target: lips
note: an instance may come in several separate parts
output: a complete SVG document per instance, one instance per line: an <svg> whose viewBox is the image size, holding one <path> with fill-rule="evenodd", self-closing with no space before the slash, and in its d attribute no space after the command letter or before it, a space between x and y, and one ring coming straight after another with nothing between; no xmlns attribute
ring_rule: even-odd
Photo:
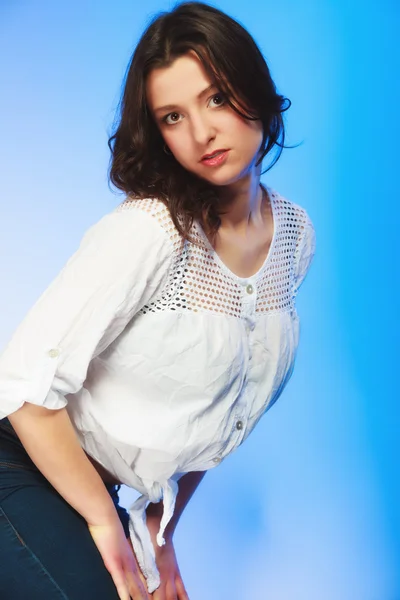
<svg viewBox="0 0 400 600"><path fill-rule="evenodd" d="M220 149L216 150L211 153L204 155L201 159L201 160L205 160L208 159L213 158L219 154L228 150L226 149Z"/></svg>

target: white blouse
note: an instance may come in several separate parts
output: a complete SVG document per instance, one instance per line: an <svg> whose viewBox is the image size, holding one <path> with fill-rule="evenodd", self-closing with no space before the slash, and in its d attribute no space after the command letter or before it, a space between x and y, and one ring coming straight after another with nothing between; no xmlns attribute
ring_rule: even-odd
<svg viewBox="0 0 400 600"><path fill-rule="evenodd" d="M87 229L78 248L22 321L0 357L0 418L6 417L27 402L53 409L66 406L83 449L120 481L142 493L129 510L131 540L151 594L160 584L153 545L147 528L145 510L149 502L164 500L164 512L156 543L164 544L163 532L173 514L180 476L191 471L204 471L216 466L245 440L259 420L281 394L292 373L299 336L299 321L294 301L315 252L315 231L306 211L267 187L273 210L274 233L270 249L262 267L252 277L237 277L219 258L196 220L191 231L197 244L181 240L165 205L157 199L128 199Z"/></svg>

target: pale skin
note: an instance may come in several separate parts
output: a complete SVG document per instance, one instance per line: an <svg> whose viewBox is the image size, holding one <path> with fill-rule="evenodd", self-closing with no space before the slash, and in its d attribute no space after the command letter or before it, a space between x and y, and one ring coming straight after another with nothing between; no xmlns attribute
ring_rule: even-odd
<svg viewBox="0 0 400 600"><path fill-rule="evenodd" d="M263 194L260 185L260 167L255 167L262 139L261 122L245 120L221 99L196 56L191 53L177 59L169 68L152 70L147 80L147 95L148 105L163 138L176 160L186 169L220 187L227 213L221 216L222 223L217 235L212 241L215 250L231 271L242 277L251 276L260 268L268 252L273 233L273 222L270 204ZM94 461L89 460L79 443L65 409L51 410L26 403L9 417L28 454L39 469L55 488L87 521L91 535L114 581L121 600L189 600L177 563L173 541L173 533L182 512L205 473L188 473L180 479L175 513L165 533L166 544L162 547L157 546L156 537L160 524L162 503L149 505L147 512L147 523L156 553L156 560L162 583L153 594L149 594L130 544L125 537L117 513L103 482L107 480ZM221 148L229 150L225 163L217 167L209 167L200 161L203 156Z"/></svg>
<svg viewBox="0 0 400 600"><path fill-rule="evenodd" d="M220 188L220 196L224 201L226 214L221 215L221 225L216 236L212 241L213 248L230 270L240 277L250 277L261 267L268 253L273 235L273 220L269 202L265 202L260 185L261 166L256 166L263 135L261 122L244 119L226 103L216 87L209 88L212 82L197 56L192 52L177 59L167 68L155 69L149 74L147 82L147 101L152 115L168 148L183 167ZM209 167L202 162L201 157L218 149L229 149L228 158L220 167Z"/></svg>
<svg viewBox="0 0 400 600"><path fill-rule="evenodd" d="M147 595L154 600L190 600L184 585L177 561L173 541L173 535L177 524L184 509L198 485L204 476L206 472L194 472L184 475L179 481L179 491L173 517L167 527L164 536L167 543L160 548L157 544L156 537L159 529L162 512L162 502L155 504L149 504L147 511L147 524L156 554L156 561L160 574L160 587L151 594ZM142 578L143 583L145 583L143 576ZM130 540L129 541L133 551Z"/></svg>
<svg viewBox="0 0 400 600"><path fill-rule="evenodd" d="M148 593L146 583L137 563L130 541L126 539L121 522L104 482L112 482L112 476L92 459L88 459L80 444L66 409L50 409L25 402L18 410L9 415L9 419L28 454L37 467L59 493L86 521L91 535L115 584L120 600L189 600L179 571L172 539L176 525L186 505L205 473L201 472L186 473L180 480L175 513L165 532L166 545L159 547L156 542L156 535L159 529L162 511L162 502L155 504L149 504L147 511L147 522L156 553L156 558L161 577L161 586L152 594Z"/></svg>
<svg viewBox="0 0 400 600"><path fill-rule="evenodd" d="M164 546L158 546L156 538L160 527L163 509L163 502L161 501L157 504L150 503L146 510L146 521L155 551L156 561L160 574L160 587L151 594L147 592L146 582L135 556L132 544L129 538L127 540L132 552L137 574L143 584L143 597L154 600L189 600L182 578L178 564L173 543L173 536L178 522L185 508L197 487L205 475L205 471L190 472L181 477L179 481L179 488L173 516L166 529L164 535L166 542ZM104 468L87 454L87 457L104 481L113 484L119 484Z"/></svg>
<svg viewBox="0 0 400 600"><path fill-rule="evenodd" d="M251 276L261 267L269 250L273 234L273 221L270 203L266 202L260 186L260 166L256 166L263 135L261 123L244 119L225 103L217 88L213 87L210 78L195 54L190 53L177 59L167 68L153 70L148 76L146 90L149 109L169 150L183 167L221 188L220 197L224 200L225 214L221 216L221 225L216 236L212 241L214 249L232 272L241 277ZM187 600L172 543L172 535L167 536L167 544L160 549L155 541L160 516L154 513L147 520L155 548L162 584L153 594L154 600ZM220 167L207 167L200 158L219 149L229 149L228 159ZM176 522L171 525L173 531Z"/></svg>

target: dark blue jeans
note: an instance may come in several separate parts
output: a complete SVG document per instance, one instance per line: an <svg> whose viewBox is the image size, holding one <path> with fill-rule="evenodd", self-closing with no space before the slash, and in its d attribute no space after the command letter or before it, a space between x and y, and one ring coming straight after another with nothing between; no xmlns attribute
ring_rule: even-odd
<svg viewBox="0 0 400 600"><path fill-rule="evenodd" d="M30 459L8 419L2 419L0 423L0 600L118 600L118 595L112 579L91 536L84 518L68 504L41 473ZM128 514L118 503L118 486L107 485L123 524L125 532L128 537Z"/></svg>

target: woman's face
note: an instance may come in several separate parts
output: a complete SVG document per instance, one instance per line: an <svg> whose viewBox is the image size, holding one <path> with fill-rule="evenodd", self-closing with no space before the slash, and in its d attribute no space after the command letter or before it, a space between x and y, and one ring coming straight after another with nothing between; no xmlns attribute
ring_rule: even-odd
<svg viewBox="0 0 400 600"><path fill-rule="evenodd" d="M147 80L147 101L151 112L166 144L176 159L184 168L215 185L231 185L256 172L256 163L263 136L261 120L253 121L243 119L225 102L223 97L212 83L201 62L194 53L190 53L175 60L170 67L151 70ZM225 150L215 159L207 162L202 158L219 150Z"/></svg>

